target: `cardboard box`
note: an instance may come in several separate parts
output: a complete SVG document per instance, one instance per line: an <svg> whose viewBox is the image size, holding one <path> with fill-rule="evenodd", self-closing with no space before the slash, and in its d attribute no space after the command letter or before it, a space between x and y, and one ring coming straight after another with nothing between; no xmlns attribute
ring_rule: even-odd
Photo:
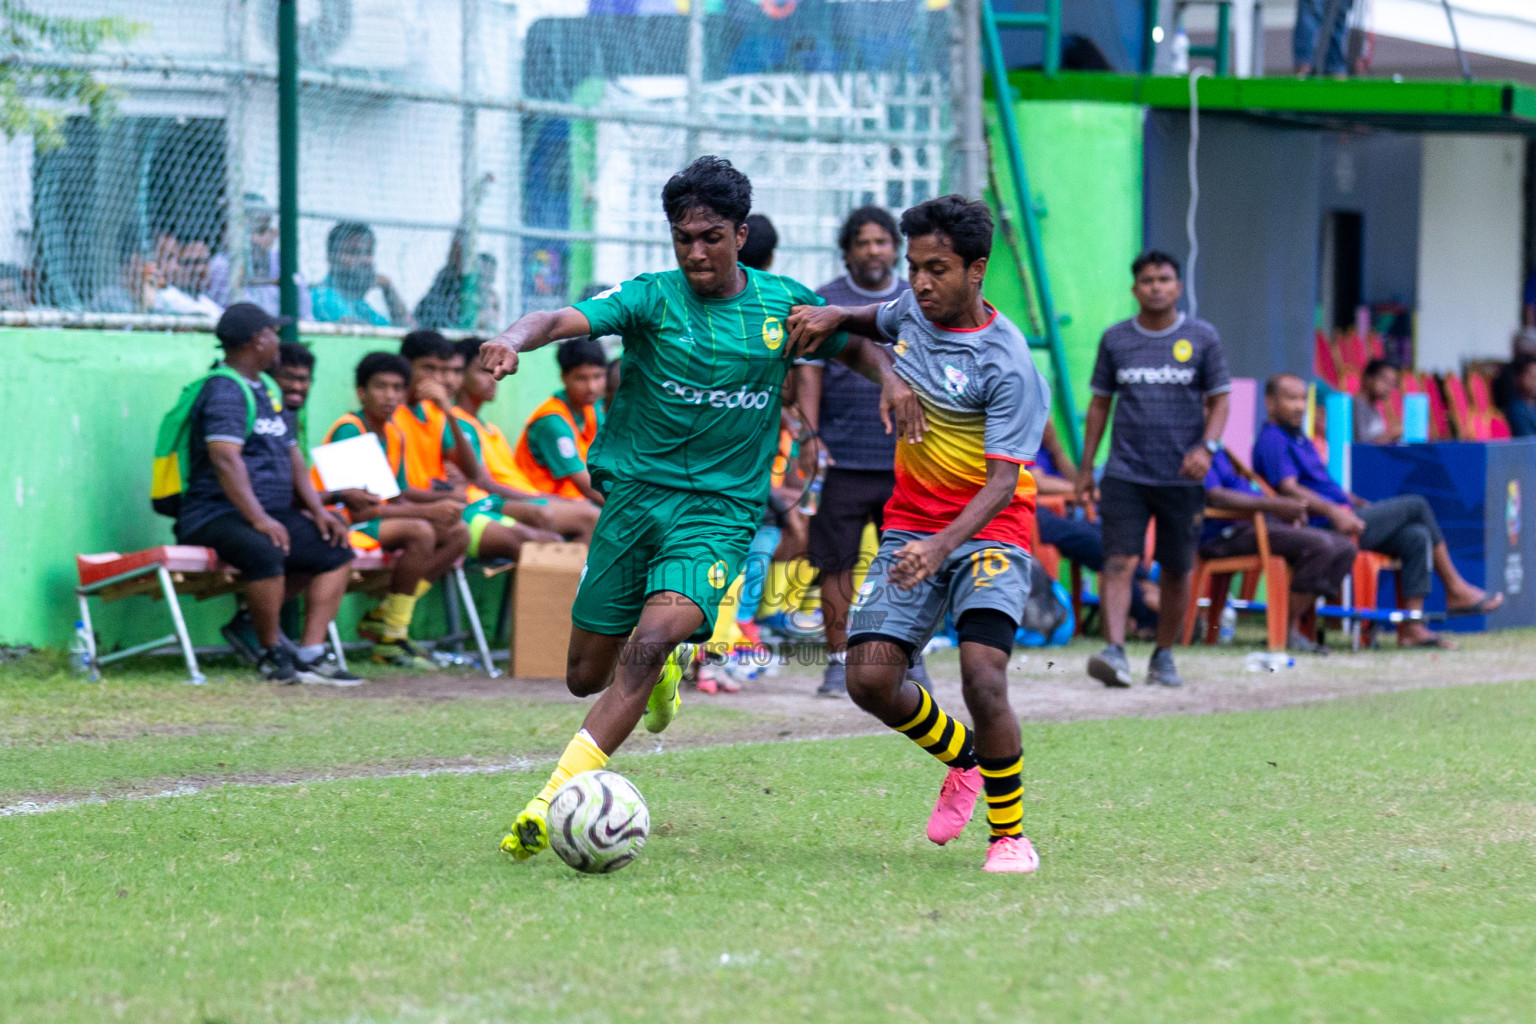
<svg viewBox="0 0 1536 1024"><path fill-rule="evenodd" d="M571 610L588 553L586 545L568 543L526 543L522 548L516 571L511 642L512 654L512 674L519 677L565 677L571 622Z"/></svg>

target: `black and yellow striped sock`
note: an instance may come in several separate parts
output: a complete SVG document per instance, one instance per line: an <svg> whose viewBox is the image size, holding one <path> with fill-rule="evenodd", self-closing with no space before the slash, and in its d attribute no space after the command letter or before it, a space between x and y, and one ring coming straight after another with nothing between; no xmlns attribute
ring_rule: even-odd
<svg viewBox="0 0 1536 1024"><path fill-rule="evenodd" d="M1005 837L1017 837L1023 835L1022 820L1022 755L1004 758L979 758L979 766L985 794L992 842Z"/></svg>
<svg viewBox="0 0 1536 1024"><path fill-rule="evenodd" d="M906 723L892 726L949 767L965 770L976 766L977 760L972 747L971 731L961 722L948 715L922 686L916 684L920 698L916 714Z"/></svg>

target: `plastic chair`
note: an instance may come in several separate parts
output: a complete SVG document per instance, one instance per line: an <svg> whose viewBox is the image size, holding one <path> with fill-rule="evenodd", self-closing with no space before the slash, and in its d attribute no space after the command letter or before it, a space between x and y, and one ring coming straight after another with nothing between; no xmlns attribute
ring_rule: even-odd
<svg viewBox="0 0 1536 1024"><path fill-rule="evenodd" d="M1286 648L1289 617L1290 569L1285 560L1271 553L1266 520L1263 514L1207 508L1204 515L1210 519L1236 521L1253 520L1258 550L1256 554L1209 560L1197 558L1188 607L1185 614L1183 644L1192 644L1195 619L1200 599L1207 595L1209 599L1205 643L1212 644L1218 640L1220 616L1226 604L1233 576L1243 574L1245 591L1255 592L1260 573L1265 581L1267 642L1268 649L1275 653Z"/></svg>
<svg viewBox="0 0 1536 1024"><path fill-rule="evenodd" d="M1447 372L1442 379L1442 383L1450 418L1458 440L1476 440L1476 433L1467 392L1459 375L1453 372Z"/></svg>

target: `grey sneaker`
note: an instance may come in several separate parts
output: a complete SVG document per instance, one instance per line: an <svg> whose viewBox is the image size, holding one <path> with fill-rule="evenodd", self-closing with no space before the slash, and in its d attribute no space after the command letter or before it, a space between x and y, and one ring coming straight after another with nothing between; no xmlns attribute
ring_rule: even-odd
<svg viewBox="0 0 1536 1024"><path fill-rule="evenodd" d="M846 672L846 664L841 661L829 661L825 669L823 680L816 692L818 696L833 698L847 697Z"/></svg>
<svg viewBox="0 0 1536 1024"><path fill-rule="evenodd" d="M282 684L293 684L299 682L295 653L284 644L278 643L267 649L262 653L256 667L260 675L269 681Z"/></svg>
<svg viewBox="0 0 1536 1024"><path fill-rule="evenodd" d="M1117 688L1126 688L1132 685L1133 679L1123 647L1117 644L1111 644L1098 653L1090 657L1087 664L1087 671L1090 676L1108 687Z"/></svg>
<svg viewBox="0 0 1536 1024"><path fill-rule="evenodd" d="M1155 649L1150 660L1146 683L1172 688L1181 687L1183 682L1176 669L1171 649Z"/></svg>
<svg viewBox="0 0 1536 1024"><path fill-rule="evenodd" d="M931 680L925 668L923 656L918 654L915 661L906 671L905 679L925 688L931 691L932 687Z"/></svg>
<svg viewBox="0 0 1536 1024"><path fill-rule="evenodd" d="M297 678L304 683L344 687L361 686L365 680L342 667L333 651L327 650L322 656L309 663L296 658Z"/></svg>

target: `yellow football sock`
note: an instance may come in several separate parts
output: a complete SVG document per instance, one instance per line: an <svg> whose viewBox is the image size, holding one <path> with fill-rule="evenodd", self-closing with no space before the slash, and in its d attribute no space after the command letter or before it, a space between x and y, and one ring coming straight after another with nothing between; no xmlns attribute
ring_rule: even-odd
<svg viewBox="0 0 1536 1024"><path fill-rule="evenodd" d="M380 613L384 623L386 636L393 638L403 638L408 636L409 627L417 600L414 595L390 593L385 595L379 607Z"/></svg>
<svg viewBox="0 0 1536 1024"><path fill-rule="evenodd" d="M572 777L583 772L604 768L608 762L608 755L601 750L586 730L582 729L575 736L566 748L548 781L535 799L547 805L557 790Z"/></svg>

